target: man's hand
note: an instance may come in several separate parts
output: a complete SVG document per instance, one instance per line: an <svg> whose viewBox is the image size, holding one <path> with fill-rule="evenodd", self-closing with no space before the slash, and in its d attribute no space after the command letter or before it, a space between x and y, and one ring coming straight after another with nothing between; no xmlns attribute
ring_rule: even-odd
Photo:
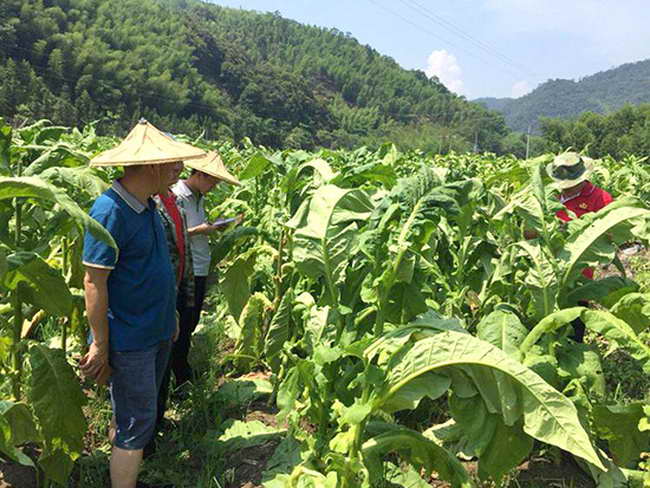
<svg viewBox="0 0 650 488"><path fill-rule="evenodd" d="M100 344L93 342L90 346L88 353L82 358L79 364L81 370L84 375L93 378L97 383L101 385L105 384L111 373L111 369L108 360L108 344Z"/></svg>
<svg viewBox="0 0 650 488"><path fill-rule="evenodd" d="M540 236L538 234L536 231L532 230L524 230L524 238L527 240L531 240L536 238Z"/></svg>

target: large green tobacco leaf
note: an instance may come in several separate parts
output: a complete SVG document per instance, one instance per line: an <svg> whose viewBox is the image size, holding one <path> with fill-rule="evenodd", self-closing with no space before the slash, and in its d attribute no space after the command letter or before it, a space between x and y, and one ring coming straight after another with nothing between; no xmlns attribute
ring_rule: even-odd
<svg viewBox="0 0 650 488"><path fill-rule="evenodd" d="M265 488L286 488L289 476L294 468L306 460L309 452L305 446L292 437L289 436L282 440L265 466L265 470L262 474L262 486Z"/></svg>
<svg viewBox="0 0 650 488"><path fill-rule="evenodd" d="M55 481L64 487L69 480L74 465L74 461L76 457L72 457L62 449L56 448L46 448L41 455L38 460L39 467L43 470L47 478Z"/></svg>
<svg viewBox="0 0 650 488"><path fill-rule="evenodd" d="M87 155L79 151L73 146L67 143L60 142L48 148L36 159L28 165L23 172L23 176L36 176L45 171L52 168L57 167L63 168L86 167L89 160Z"/></svg>
<svg viewBox="0 0 650 488"><path fill-rule="evenodd" d="M581 307L573 307L555 312L543 318L528 334L520 347L521 352L526 355L533 346L544 334L553 332L561 327L571 323L572 321L581 316L582 313L585 309Z"/></svg>
<svg viewBox="0 0 650 488"><path fill-rule="evenodd" d="M72 296L60 271L53 268L34 252L18 252L7 256L7 270L0 282L5 289L13 290L20 289L23 300L56 315L65 316L71 312L72 306Z"/></svg>
<svg viewBox="0 0 650 488"><path fill-rule="evenodd" d="M38 176L50 183L59 187L64 186L68 187L72 190L81 190L90 196L95 198L102 194L109 186L93 169L88 167L70 168L57 166L48 169L39 174Z"/></svg>
<svg viewBox="0 0 650 488"><path fill-rule="evenodd" d="M592 411L595 428L600 438L607 440L615 462L620 466L635 467L641 454L650 448L650 431L641 432L638 427L640 420L645 417L642 403L634 403L627 405L595 405Z"/></svg>
<svg viewBox="0 0 650 488"><path fill-rule="evenodd" d="M527 290L532 296L535 301L537 316L542 317L550 313L555 310L558 298L558 287L556 270L554 266L553 257L548 255L548 250L541 246L539 242L534 243L526 241L522 241L515 244L527 254L531 261L532 265L527 271L524 282L527 286Z"/></svg>
<svg viewBox="0 0 650 488"><path fill-rule="evenodd" d="M479 394L468 398L462 398L457 395L451 395L449 400L450 412L456 424L430 433L435 437L454 436L454 429L465 434L460 436L461 441L456 448L465 454L479 457L479 474L483 480L492 477L497 482L509 471L520 463L531 452L533 445L533 438L524 433L519 423L512 426L506 425L500 415L488 412L486 405ZM507 450L501 446L510 446Z"/></svg>
<svg viewBox="0 0 650 488"><path fill-rule="evenodd" d="M0 453L4 454L14 461L24 465L34 466L32 460L21 451L17 446L31 442L38 441L40 438L35 425L32 413L24 403L18 403L7 401L0 401Z"/></svg>
<svg viewBox="0 0 650 488"><path fill-rule="evenodd" d="M290 338L291 328L291 314L294 304L294 294L293 289L289 289L283 296L277 310L272 319L266 335L264 350L267 360L273 364L274 358L281 352L284 345Z"/></svg>
<svg viewBox="0 0 650 488"><path fill-rule="evenodd" d="M226 299L230 314L238 321L245 306L250 297L250 277L254 270L255 258L255 254L252 255L242 256L236 259L224 274L220 282L220 288Z"/></svg>
<svg viewBox="0 0 650 488"><path fill-rule="evenodd" d="M237 450L261 445L271 440L276 439L287 431L284 429L270 427L257 420L249 421L242 421L229 419L224 426L224 433L219 437L215 446L218 452L232 452Z"/></svg>
<svg viewBox="0 0 650 488"><path fill-rule="evenodd" d="M633 357L641 362L643 369L646 374L650 374L650 348L644 342L627 323L608 312L603 310L585 310L582 314L582 319L587 327L605 337L610 343L610 348L616 347L624 349Z"/></svg>
<svg viewBox="0 0 650 488"><path fill-rule="evenodd" d="M383 472L382 466L385 456L392 452L398 453L405 461L414 466L416 470L425 470L428 475L435 471L441 479L451 483L452 487L459 488L469 488L473 486L465 469L453 454L417 432L404 427L390 425L386 431L372 437L365 442L362 447L362 454L371 477L371 482L378 482Z"/></svg>
<svg viewBox="0 0 650 488"><path fill-rule="evenodd" d="M29 392L29 399L37 418L47 446L52 446L63 451L74 460L83 449L83 436L86 432L87 426L82 410L86 400L78 380L71 367L67 362L63 350L50 349L41 344L34 344L29 351L29 358L32 370L31 383L31 388Z"/></svg>
<svg viewBox="0 0 650 488"><path fill-rule="evenodd" d="M609 311L614 315L624 321L638 334L650 326L650 294L631 293L622 297Z"/></svg>
<svg viewBox="0 0 650 488"><path fill-rule="evenodd" d="M614 258L616 250L615 244L623 242L631 238L636 239L650 237L648 232L647 225L633 225L645 223L650 216L650 211L632 199L625 199L614 202L598 212L584 215L580 218L570 223L571 234L567 239L565 246L558 256L562 263L561 289L565 289L582 271L587 266L609 262Z"/></svg>
<svg viewBox="0 0 650 488"><path fill-rule="evenodd" d="M583 285L570 291L567 296L565 303L572 306L576 305L581 301L595 301L607 307L611 306L629 295L635 295L639 288L638 284L631 280L620 276L610 276L599 280L590 280Z"/></svg>
<svg viewBox="0 0 650 488"><path fill-rule="evenodd" d="M281 161L274 157L269 157L260 152L256 152L249 160L246 166L239 175L239 179L243 181L245 180L254 178L260 175L266 170L269 165L280 165Z"/></svg>
<svg viewBox="0 0 650 488"><path fill-rule="evenodd" d="M49 202L59 205L81 228L90 231L97 238L117 249L117 246L110 233L102 226L85 212L64 192L55 186L37 177L22 177L18 178L0 178L0 200L16 198L32 198Z"/></svg>
<svg viewBox="0 0 650 488"><path fill-rule="evenodd" d="M293 240L293 257L299 271L314 279L324 278L329 295L327 298L334 303L338 302L336 287L342 281L352 245L358 230L357 222L368 218L373 207L365 193L360 190L342 189L333 185L326 185L316 190L312 197L296 214L287 226L295 229Z"/></svg>
<svg viewBox="0 0 650 488"><path fill-rule="evenodd" d="M523 431L534 438L566 450L601 468L603 466L579 420L575 406L565 397L546 383L536 374L491 344L466 334L451 331L447 331L418 341L395 354L387 366L388 373L385 386L375 399L375 408L381 408L384 403L399 394L400 390L421 376L431 372L443 375L454 369L459 369L467 375L481 395L490 413L500 413L506 425L513 425L519 421L523 422Z"/></svg>
<svg viewBox="0 0 650 488"><path fill-rule="evenodd" d="M501 349L508 354L517 359L519 354L519 346L524 339L528 332L519 319L514 313L503 310L495 310L481 320L477 326L477 337Z"/></svg>
<svg viewBox="0 0 650 488"><path fill-rule="evenodd" d="M266 309L270 307L270 303L266 296L261 293L255 293L248 301L241 314L240 321L240 325L241 329L236 351L236 364L241 368L250 368L250 366L260 359L263 348L263 322Z"/></svg>

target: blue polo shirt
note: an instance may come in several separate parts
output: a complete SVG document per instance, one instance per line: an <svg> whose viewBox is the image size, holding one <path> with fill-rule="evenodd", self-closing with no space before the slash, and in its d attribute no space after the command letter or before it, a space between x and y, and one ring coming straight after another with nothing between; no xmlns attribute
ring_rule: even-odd
<svg viewBox="0 0 650 488"><path fill-rule="evenodd" d="M83 263L87 266L111 270L107 283L109 307L108 311L110 348L114 351L135 351L144 349L171 338L175 330L175 279L163 226L154 201L150 198L147 206L143 205L116 180L112 187L96 199L89 214L109 231L117 244L119 252L86 232L84 242Z"/></svg>

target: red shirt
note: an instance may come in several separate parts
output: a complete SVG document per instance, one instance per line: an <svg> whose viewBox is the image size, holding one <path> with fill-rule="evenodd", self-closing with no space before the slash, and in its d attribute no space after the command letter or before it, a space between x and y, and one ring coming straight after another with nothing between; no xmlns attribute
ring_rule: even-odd
<svg viewBox="0 0 650 488"><path fill-rule="evenodd" d="M581 190L580 194L568 200L562 202L566 208L579 217L588 212L595 212L603 208L613 201L612 196L606 191L598 187L587 181ZM565 210L559 210L556 214L560 219L567 222L573 219ZM592 268L584 268L583 275L589 279L593 279L594 273Z"/></svg>
<svg viewBox="0 0 650 488"><path fill-rule="evenodd" d="M176 242L179 255L179 266L177 280L179 283L182 278L184 272L185 256L185 243L182 225L182 218L180 212L176 203L176 199L174 194L170 192L169 195L158 194L169 215L175 224L176 234Z"/></svg>

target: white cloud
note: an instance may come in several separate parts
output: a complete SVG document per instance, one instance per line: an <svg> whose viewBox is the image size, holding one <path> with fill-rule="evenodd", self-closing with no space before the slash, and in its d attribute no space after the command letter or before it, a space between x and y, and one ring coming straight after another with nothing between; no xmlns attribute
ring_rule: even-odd
<svg viewBox="0 0 650 488"><path fill-rule="evenodd" d="M455 56L445 50L434 50L429 56L427 60L427 68L424 70L428 77L436 76L449 90L458 94L462 94L464 86L462 78L462 70L459 65Z"/></svg>
<svg viewBox="0 0 650 488"><path fill-rule="evenodd" d="M516 82L511 89L511 98L518 98L527 94L532 91L532 87L530 85L526 80Z"/></svg>

